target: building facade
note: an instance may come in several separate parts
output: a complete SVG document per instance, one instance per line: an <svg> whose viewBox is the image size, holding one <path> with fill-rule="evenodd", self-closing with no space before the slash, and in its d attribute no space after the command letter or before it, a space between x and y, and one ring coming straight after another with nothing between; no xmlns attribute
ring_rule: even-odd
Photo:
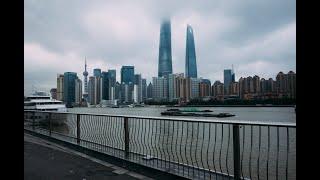
<svg viewBox="0 0 320 180"><path fill-rule="evenodd" d="M80 79L76 79L75 82L75 104L77 105L81 105L82 101L82 81Z"/></svg>
<svg viewBox="0 0 320 180"><path fill-rule="evenodd" d="M100 77L101 75L101 69L97 68L93 70L93 75L96 77Z"/></svg>
<svg viewBox="0 0 320 180"><path fill-rule="evenodd" d="M224 84L219 81L215 81L213 85L212 86L212 96L217 100L224 100L224 90L225 92Z"/></svg>
<svg viewBox="0 0 320 180"><path fill-rule="evenodd" d="M53 88L50 90L51 98L53 99L57 99L57 88Z"/></svg>
<svg viewBox="0 0 320 180"><path fill-rule="evenodd" d="M168 78L164 77L153 77L152 88L153 99L157 101L167 101L168 99Z"/></svg>
<svg viewBox="0 0 320 180"><path fill-rule="evenodd" d="M62 74L58 74L57 77L57 100L64 101L64 96L63 92L64 88L64 75Z"/></svg>

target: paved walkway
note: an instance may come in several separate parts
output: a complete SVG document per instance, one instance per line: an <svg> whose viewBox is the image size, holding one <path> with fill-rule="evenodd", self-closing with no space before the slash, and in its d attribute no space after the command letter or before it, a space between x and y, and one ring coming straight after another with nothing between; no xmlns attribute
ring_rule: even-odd
<svg viewBox="0 0 320 180"><path fill-rule="evenodd" d="M90 157L86 155L66 148L53 143L31 135L24 133L24 180L40 180L44 179L49 180L64 179L87 180L96 179L94 180L106 179L117 180L126 179L130 180L131 179L152 179L147 177L127 170L113 165L97 159Z"/></svg>

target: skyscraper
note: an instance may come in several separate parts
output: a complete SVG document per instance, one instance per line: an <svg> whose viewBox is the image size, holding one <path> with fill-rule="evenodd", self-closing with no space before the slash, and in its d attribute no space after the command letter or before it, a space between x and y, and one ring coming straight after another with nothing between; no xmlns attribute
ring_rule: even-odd
<svg viewBox="0 0 320 180"><path fill-rule="evenodd" d="M224 93L225 95L229 95L230 91L229 93L229 87L232 82L234 82L235 76L233 72L233 70L229 69L225 69L224 72L224 91L225 91Z"/></svg>
<svg viewBox="0 0 320 180"><path fill-rule="evenodd" d="M95 77L100 77L101 75L101 69L97 68L93 70L93 73Z"/></svg>
<svg viewBox="0 0 320 180"><path fill-rule="evenodd" d="M77 78L77 74L74 72L65 72L64 75L64 86L63 90L64 98L64 102L65 102L67 107L69 107L73 106L73 103L75 103L75 83Z"/></svg>
<svg viewBox="0 0 320 180"><path fill-rule="evenodd" d="M109 72L104 72L103 70L101 77L102 75L102 99L105 100L109 100L109 87L110 81L109 83L110 79L109 76Z"/></svg>
<svg viewBox="0 0 320 180"><path fill-rule="evenodd" d="M145 102L147 98L147 86L146 79L142 79L141 83L142 82L141 88L142 86L142 101Z"/></svg>
<svg viewBox="0 0 320 180"><path fill-rule="evenodd" d="M197 78L197 69L196 58L195 45L193 31L192 27L189 25L187 25L186 42L186 50L185 65L185 69L186 77Z"/></svg>
<svg viewBox="0 0 320 180"><path fill-rule="evenodd" d="M162 22L160 30L160 37L159 50L158 73L158 77L163 77L161 76L167 75L172 73L172 60L171 41L171 27L170 20L166 20Z"/></svg>
<svg viewBox="0 0 320 180"><path fill-rule="evenodd" d="M128 84L129 82L134 83L134 66L122 66L121 71L121 84L123 83Z"/></svg>

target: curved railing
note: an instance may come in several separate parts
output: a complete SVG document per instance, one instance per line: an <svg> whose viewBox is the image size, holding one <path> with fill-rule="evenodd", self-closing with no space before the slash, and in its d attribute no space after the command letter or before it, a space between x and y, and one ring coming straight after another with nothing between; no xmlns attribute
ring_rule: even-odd
<svg viewBox="0 0 320 180"><path fill-rule="evenodd" d="M105 114L32 111L25 111L25 129L30 130L101 152L129 161L177 175L183 177L194 179L218 179L222 178L241 179L296 179L295 175L296 167L295 161L296 139L296 123L267 122L235 120L213 120L159 117L126 116Z"/></svg>

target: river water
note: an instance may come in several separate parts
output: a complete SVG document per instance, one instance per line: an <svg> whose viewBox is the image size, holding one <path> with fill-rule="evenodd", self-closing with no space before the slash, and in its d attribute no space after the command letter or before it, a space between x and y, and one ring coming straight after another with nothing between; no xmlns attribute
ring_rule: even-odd
<svg viewBox="0 0 320 180"><path fill-rule="evenodd" d="M215 123L205 123L140 119L129 119L129 125L130 151L163 159L191 165L224 173L233 173L233 133L231 125ZM245 125L240 127L240 143L242 172L243 176L253 179L266 179L268 174L268 179L276 179L277 174L280 179L296 179L295 173L296 169L296 133L295 128L280 128L274 127ZM121 149L124 147L124 131L123 119L119 118L109 118L101 116L81 116L81 139ZM207 109L211 110L215 113L225 112L234 114L237 116L227 118L201 117L201 119L225 120L229 119L242 121L281 122L295 123L297 118L293 107L197 107L196 109L202 110ZM160 113L168 108L156 106L147 106L149 107L127 108L69 108L68 112L139 116L150 117L163 117ZM68 117L68 134L72 136L76 135L75 117ZM185 117L189 119L199 119L196 117Z"/></svg>

